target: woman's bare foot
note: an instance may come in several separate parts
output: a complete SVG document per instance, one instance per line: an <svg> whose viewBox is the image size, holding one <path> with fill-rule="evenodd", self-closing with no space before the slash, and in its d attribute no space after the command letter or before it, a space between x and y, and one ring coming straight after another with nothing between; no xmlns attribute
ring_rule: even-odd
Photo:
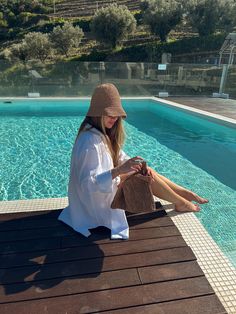
<svg viewBox="0 0 236 314"><path fill-rule="evenodd" d="M181 202L177 204L175 204L175 210L179 212L196 212L200 211L200 209L199 205L191 203L191 202L184 200L186 201Z"/></svg>
<svg viewBox="0 0 236 314"><path fill-rule="evenodd" d="M187 200L191 202L192 201L194 201L200 204L204 204L210 202L206 199L201 197L195 193L186 189L182 189L184 190L178 191L178 194Z"/></svg>

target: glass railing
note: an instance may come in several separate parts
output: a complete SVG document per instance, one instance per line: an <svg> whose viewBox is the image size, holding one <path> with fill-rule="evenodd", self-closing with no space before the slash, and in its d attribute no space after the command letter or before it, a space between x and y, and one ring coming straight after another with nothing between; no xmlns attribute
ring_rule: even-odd
<svg viewBox="0 0 236 314"><path fill-rule="evenodd" d="M43 65L35 63L19 64L11 64L5 61L0 61L0 97L16 97L21 96L26 97L30 94L38 94L42 97L69 97L90 96L95 86L100 83L109 82L114 83L118 88L122 96L157 96L161 93L166 93L170 96L212 96L212 93L219 92L223 66L212 65L186 64L171 64L163 65L156 63L108 62L59 62L55 64L51 64ZM228 71L224 86L224 92L236 98L236 87L235 83L236 67L231 67Z"/></svg>
<svg viewBox="0 0 236 314"><path fill-rule="evenodd" d="M223 89L224 91L224 93L229 94L229 97L235 99L236 99L236 65L232 65L228 67L228 70L226 76L227 76L226 79L225 85Z"/></svg>

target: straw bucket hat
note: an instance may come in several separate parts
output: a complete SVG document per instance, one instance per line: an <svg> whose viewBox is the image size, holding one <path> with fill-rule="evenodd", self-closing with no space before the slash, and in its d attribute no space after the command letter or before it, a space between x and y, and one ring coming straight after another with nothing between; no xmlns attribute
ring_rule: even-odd
<svg viewBox="0 0 236 314"><path fill-rule="evenodd" d="M89 109L86 116L90 117L109 116L120 116L124 118L126 118L126 114L122 106L120 97L119 93L117 89L114 85L110 83L105 83L107 84L102 84L97 86L94 91L91 100Z"/></svg>

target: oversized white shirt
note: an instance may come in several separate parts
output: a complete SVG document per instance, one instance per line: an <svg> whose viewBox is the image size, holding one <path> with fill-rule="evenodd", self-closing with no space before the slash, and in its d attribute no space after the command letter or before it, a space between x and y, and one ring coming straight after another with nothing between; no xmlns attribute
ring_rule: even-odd
<svg viewBox="0 0 236 314"><path fill-rule="evenodd" d="M117 190L120 180L119 176L112 180L111 170L113 167L113 161L108 148L103 139L103 134L96 129L92 128L82 132L77 139L74 145L72 152L68 196L69 206L62 211L58 219L69 225L76 231L87 237L90 235L89 229L95 228L99 226L104 226L111 229L111 239L129 239L129 228L124 210L120 209L111 209L111 203ZM121 163L130 158L121 149L119 163Z"/></svg>

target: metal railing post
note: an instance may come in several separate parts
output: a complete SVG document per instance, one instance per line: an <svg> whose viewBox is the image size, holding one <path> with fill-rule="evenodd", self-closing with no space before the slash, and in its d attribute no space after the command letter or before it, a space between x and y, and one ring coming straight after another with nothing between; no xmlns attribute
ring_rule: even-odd
<svg viewBox="0 0 236 314"><path fill-rule="evenodd" d="M219 94L223 94L225 86L225 85L227 78L228 71L229 65L223 65L222 73L221 78L219 92Z"/></svg>

